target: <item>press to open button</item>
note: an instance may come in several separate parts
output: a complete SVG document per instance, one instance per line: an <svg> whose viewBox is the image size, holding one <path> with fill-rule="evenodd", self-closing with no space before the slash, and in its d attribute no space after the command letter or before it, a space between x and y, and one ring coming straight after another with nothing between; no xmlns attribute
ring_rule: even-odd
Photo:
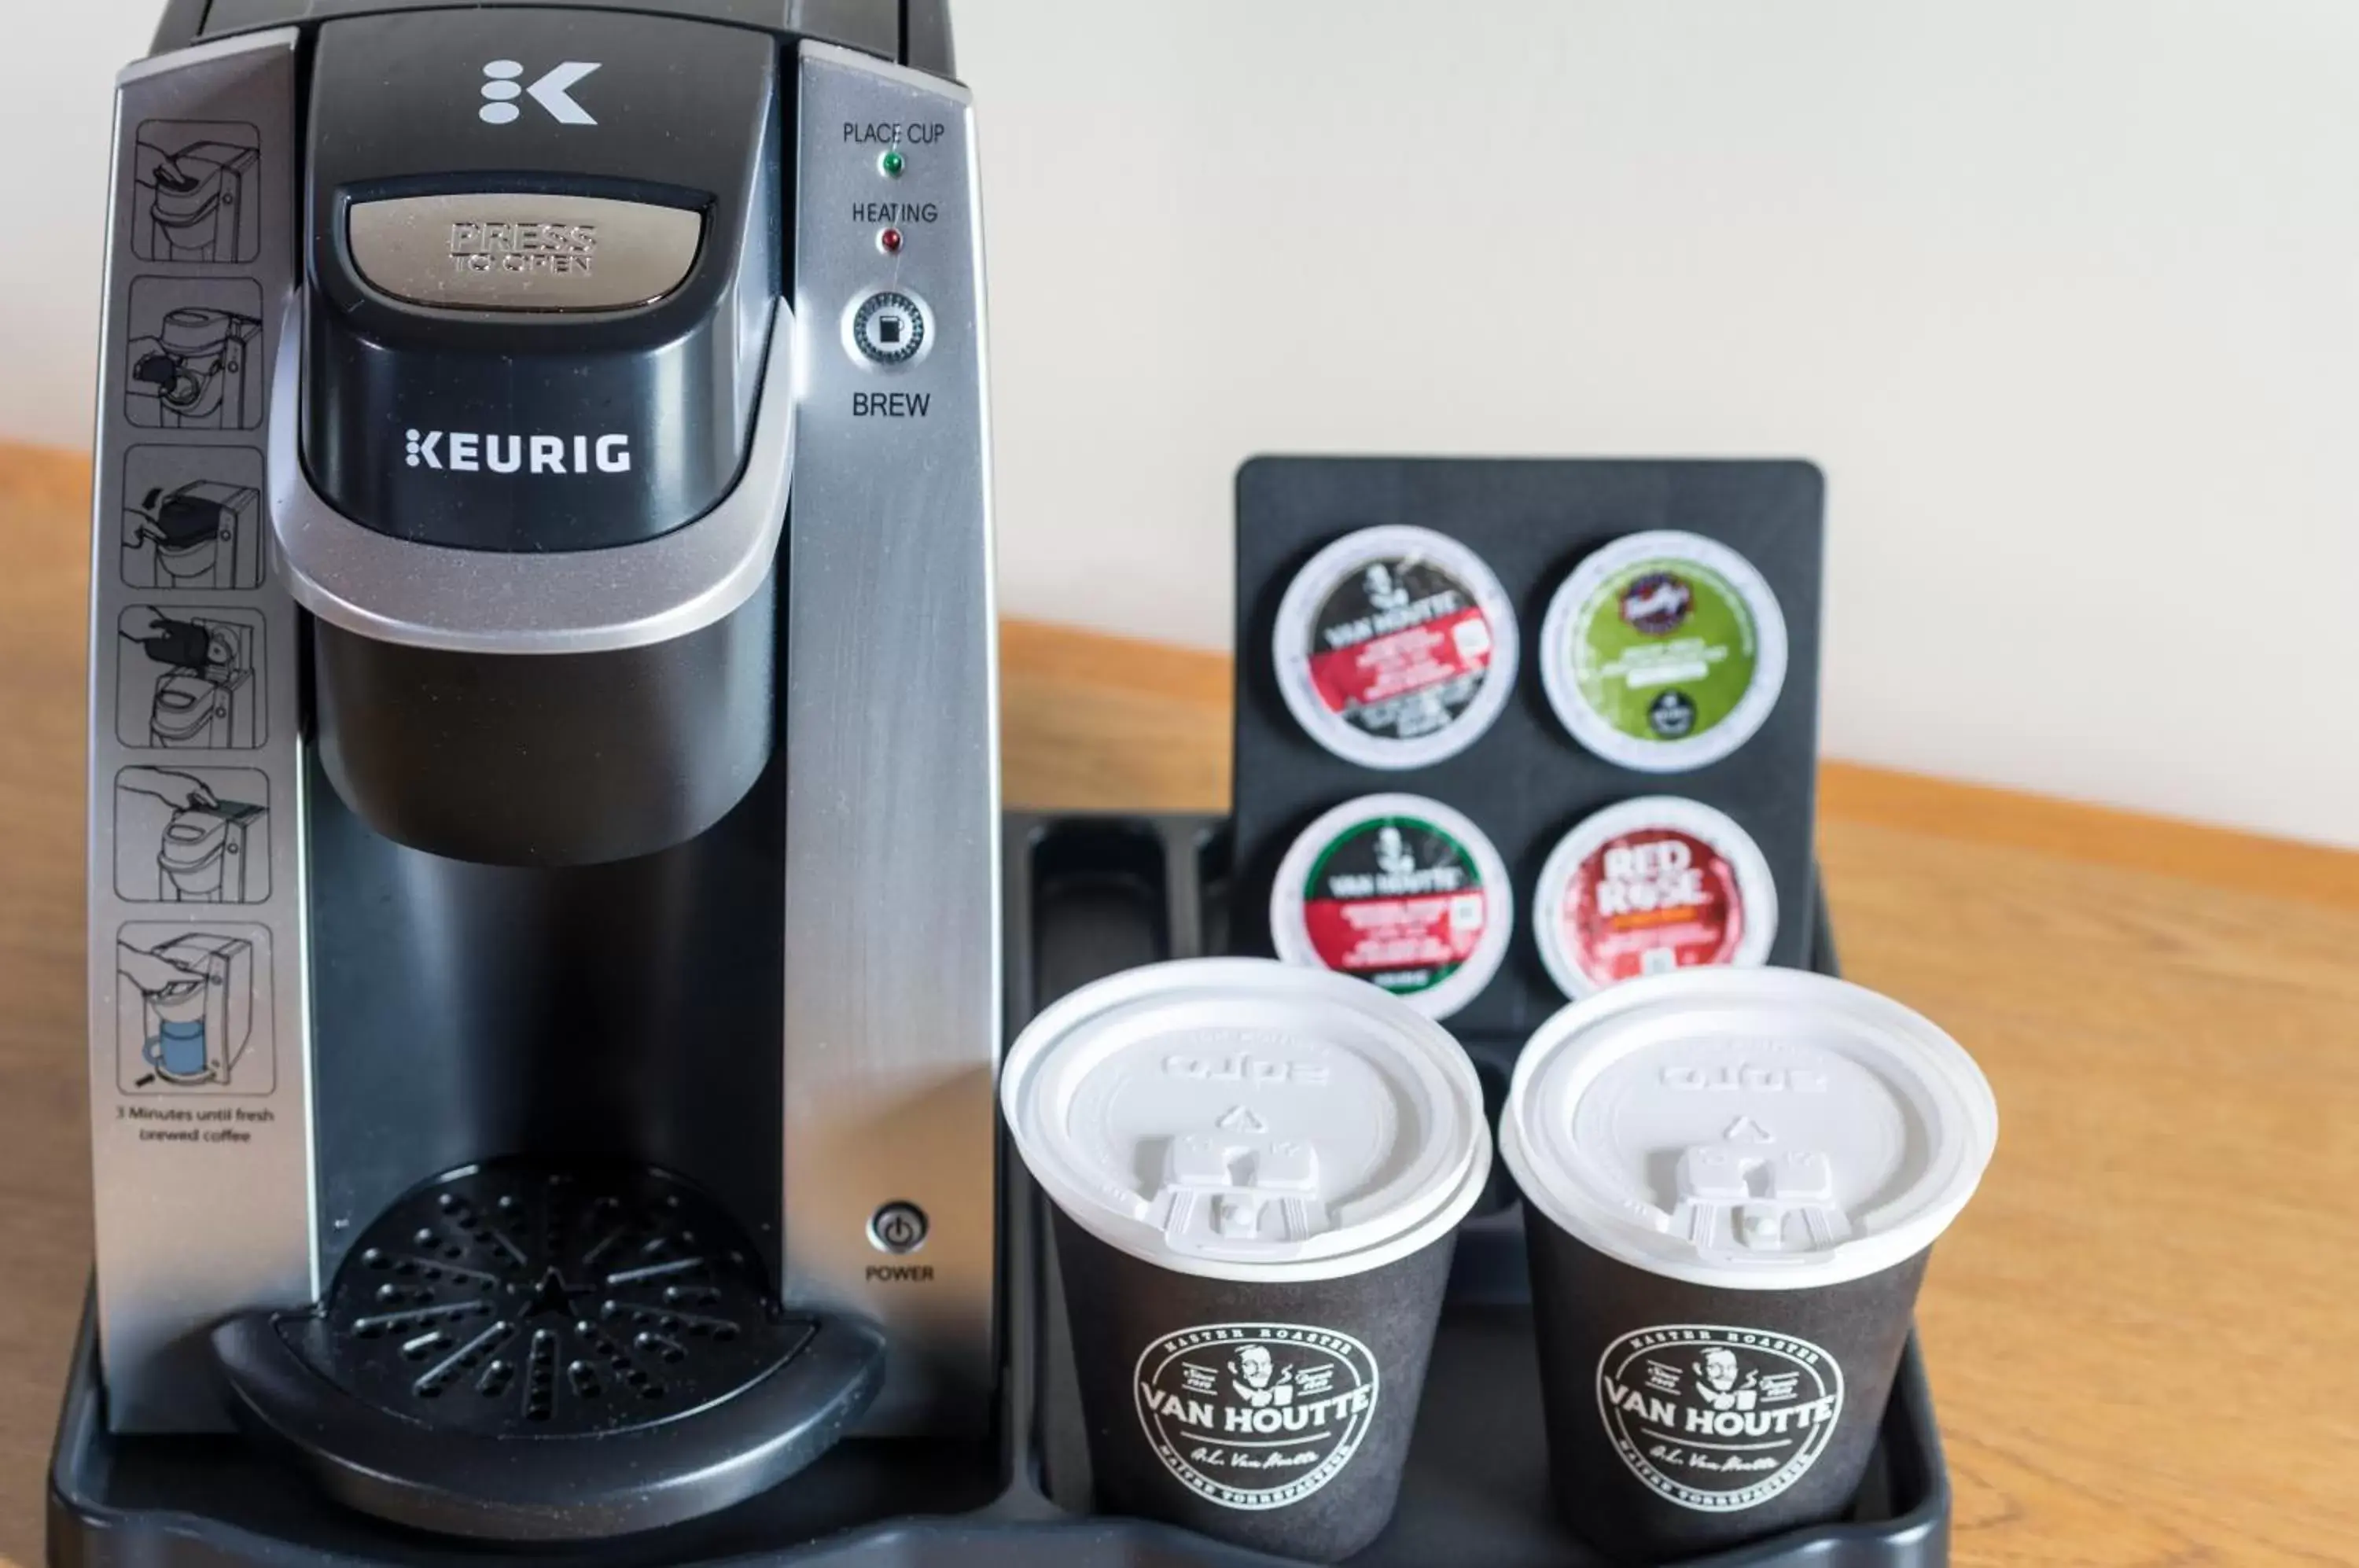
<svg viewBox="0 0 2359 1568"><path fill-rule="evenodd" d="M909 295L895 290L877 290L862 299L851 316L848 333L858 354L878 365L896 366L913 362L925 351L931 332L924 305Z"/></svg>
<svg viewBox="0 0 2359 1568"><path fill-rule="evenodd" d="M526 192L467 192L374 200L353 204L348 214L348 236L353 265L369 285L402 301L445 309L514 311L598 311L637 308L669 296L689 278L699 254L704 220L692 211L611 199Z"/></svg>

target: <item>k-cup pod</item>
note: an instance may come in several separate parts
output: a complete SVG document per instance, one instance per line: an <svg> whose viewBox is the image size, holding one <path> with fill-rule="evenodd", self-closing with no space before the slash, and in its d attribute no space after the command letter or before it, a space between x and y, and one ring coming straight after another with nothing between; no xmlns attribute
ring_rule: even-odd
<svg viewBox="0 0 2359 1568"><path fill-rule="evenodd" d="M1425 528L1397 525L1364 528L1319 550L1294 578L1281 602L1275 630L1275 669L1286 706L1306 733L1335 756L1370 768L1398 769L1426 766L1459 753L1485 732L1512 695L1520 637L1512 604L1495 575L1473 550L1455 539Z"/></svg>
<svg viewBox="0 0 2359 1568"><path fill-rule="evenodd" d="M1543 688L1561 723L1582 746L1620 766L1650 773L1698 768L1732 754L1758 730L1777 702L1787 672L1788 641L1785 619L1773 590L1748 560L1717 540L1676 530L1654 530L1620 538L1586 557L1554 595L1544 617L1539 646Z"/></svg>
<svg viewBox="0 0 2359 1568"><path fill-rule="evenodd" d="M1620 802L1583 819L1559 842L1541 869L1533 892L1533 928L1543 964L1560 989L1575 999L1625 980L1700 965L1757 966L1767 963L1779 920L1775 879L1758 845L1736 822L1714 808L1681 797L1654 796Z"/></svg>
<svg viewBox="0 0 2359 1568"><path fill-rule="evenodd" d="M1492 1152L1480 1086L1465 1054L1440 1027L1372 987L1335 975L1250 958L1176 962L1123 973L1074 992L1041 1014L1012 1046L1002 1078L1003 1109L1024 1162L1051 1203L1099 1509L1172 1521L1215 1538L1292 1557L1332 1562L1373 1541L1392 1515L1445 1286L1455 1228L1483 1192Z"/></svg>
<svg viewBox="0 0 2359 1568"><path fill-rule="evenodd" d="M1930 1247L1973 1194L1995 1145L1997 1111L1988 1084L1965 1051L1937 1027L1902 1005L1843 981L1790 970L1693 969L1623 984L1563 1009L1542 1027L1521 1055L1500 1124L1501 1154L1523 1192L1553 1489L1568 1523L1618 1558L1653 1563L1840 1517L1853 1502L1876 1439Z"/></svg>
<svg viewBox="0 0 2359 1568"><path fill-rule="evenodd" d="M1432 1018L1446 1018L1480 995L1503 963L1512 935L1514 902L1506 863L1489 839L1470 819L1440 801L1414 795L1389 793L1361 797L1326 811L1298 836L1280 864L1271 895L1270 923L1275 952L1287 963L1321 968L1369 982Z"/></svg>

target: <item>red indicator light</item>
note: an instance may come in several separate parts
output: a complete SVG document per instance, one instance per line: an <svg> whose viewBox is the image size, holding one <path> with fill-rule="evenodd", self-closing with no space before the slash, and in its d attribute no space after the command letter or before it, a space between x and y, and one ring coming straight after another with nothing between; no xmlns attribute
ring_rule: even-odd
<svg viewBox="0 0 2359 1568"><path fill-rule="evenodd" d="M885 254L895 255L902 249L903 236L897 228L888 227L880 231L876 240L880 248Z"/></svg>

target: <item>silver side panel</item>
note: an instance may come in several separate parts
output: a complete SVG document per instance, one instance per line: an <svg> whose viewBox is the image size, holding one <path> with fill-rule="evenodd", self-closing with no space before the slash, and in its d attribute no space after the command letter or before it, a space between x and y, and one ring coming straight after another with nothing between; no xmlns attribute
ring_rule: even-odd
<svg viewBox="0 0 2359 1568"><path fill-rule="evenodd" d="M106 260L94 484L89 801L89 1039L101 1346L113 1429L131 1433L223 1427L202 1336L224 1314L315 1298L296 608L271 566L261 510L269 367L293 286L296 210L296 34L284 29L195 48L136 65L119 80Z"/></svg>
<svg viewBox="0 0 2359 1568"><path fill-rule="evenodd" d="M995 1080L999 1027L996 670L977 191L969 101L956 85L822 44L801 49L794 310L804 384L788 543L787 858L784 1238L789 1298L856 1309L882 1322L891 1339L888 1381L868 1431L977 1431L987 1421L995 1374ZM918 303L925 336L901 363L880 366L852 346L859 307L879 292ZM917 1205L929 1227L915 1251L888 1252L870 1232L871 1217L891 1203ZM901 233L897 256L879 244L886 226ZM888 149L902 155L897 179L879 165ZM907 1216L887 1228L906 1244Z"/></svg>

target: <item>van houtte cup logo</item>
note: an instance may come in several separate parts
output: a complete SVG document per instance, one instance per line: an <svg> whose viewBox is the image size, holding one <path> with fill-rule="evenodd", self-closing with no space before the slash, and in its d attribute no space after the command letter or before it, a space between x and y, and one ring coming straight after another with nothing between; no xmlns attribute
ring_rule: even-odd
<svg viewBox="0 0 2359 1568"><path fill-rule="evenodd" d="M1609 1345L1598 1362L1599 1410L1616 1453L1643 1484L1671 1502L1700 1512L1734 1512L1758 1505L1787 1490L1808 1471L1831 1441L1843 1406L1843 1377L1835 1359L1809 1341L1769 1332L1714 1325L1665 1325L1625 1334Z"/></svg>
<svg viewBox="0 0 2359 1568"><path fill-rule="evenodd" d="M1378 1398L1378 1371L1367 1347L1351 1336L1307 1325L1228 1323L1186 1329L1154 1340L1140 1356L1134 1382L1137 1412L1147 1439L1166 1468L1192 1492L1222 1507L1261 1511L1299 1501L1323 1487L1350 1462L1370 1425Z"/></svg>

